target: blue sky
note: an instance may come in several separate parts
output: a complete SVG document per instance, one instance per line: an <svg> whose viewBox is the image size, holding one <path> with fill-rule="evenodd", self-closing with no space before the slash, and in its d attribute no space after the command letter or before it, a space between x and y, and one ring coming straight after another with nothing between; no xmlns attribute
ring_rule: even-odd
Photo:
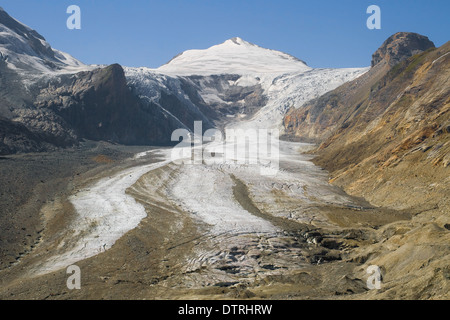
<svg viewBox="0 0 450 320"><path fill-rule="evenodd" d="M0 5L12 16L41 33L53 47L71 54L85 63L94 64L104 64L119 63L126 66L140 66L157 67L165 63L178 53L190 49L204 49L236 36L260 46L285 52L300 58L313 67L360 67L370 65L371 55L389 36L398 31L416 32L428 36L438 47L450 40L450 0L370 0L325 0L319 1L281 0L126 0L2 0ZM82 15L82 30L68 30L65 22L69 16L66 12L67 7L74 4L80 6ZM374 4L381 8L381 30L369 30L366 26L366 21L369 16L366 12L367 7Z"/></svg>

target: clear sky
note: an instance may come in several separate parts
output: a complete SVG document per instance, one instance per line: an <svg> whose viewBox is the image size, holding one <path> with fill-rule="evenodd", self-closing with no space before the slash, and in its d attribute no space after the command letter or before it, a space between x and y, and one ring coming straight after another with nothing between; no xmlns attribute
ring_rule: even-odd
<svg viewBox="0 0 450 320"><path fill-rule="evenodd" d="M0 4L10 15L39 32L54 48L70 53L76 58L88 64L104 64L119 63L125 66L138 66L157 67L167 62L178 53L190 49L203 49L237 36L263 47L283 51L304 60L310 67L356 67L369 66L372 53L391 35L399 31L415 32L428 36L438 47L450 40L450 0L444 0L308 0L128 0L2 0ZM68 30L65 22L69 16L66 12L68 6L75 4L81 8L81 30ZM381 30L369 30L365 25L370 15L366 13L367 7L373 4L381 7Z"/></svg>

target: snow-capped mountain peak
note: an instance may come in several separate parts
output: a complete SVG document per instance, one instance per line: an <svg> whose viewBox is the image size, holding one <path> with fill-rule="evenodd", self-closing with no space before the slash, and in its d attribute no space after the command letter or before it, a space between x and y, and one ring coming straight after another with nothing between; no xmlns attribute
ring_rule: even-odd
<svg viewBox="0 0 450 320"><path fill-rule="evenodd" d="M22 72L30 73L67 72L75 72L86 68L87 66L66 53L53 49L45 39L44 37L34 30L10 16L0 6L0 62L5 63L10 68Z"/></svg>
<svg viewBox="0 0 450 320"><path fill-rule="evenodd" d="M288 54L274 50L266 49L246 41L239 37L235 37L227 40L222 43L203 50L188 50L178 55L166 64L158 68L157 71L165 74L188 75L239 74L280 74L307 71L311 69L306 63Z"/></svg>
<svg viewBox="0 0 450 320"><path fill-rule="evenodd" d="M255 45L251 43L246 41L239 37L235 37L230 39L229 39L224 42L224 44L232 44L230 43L237 45L244 45L255 46Z"/></svg>

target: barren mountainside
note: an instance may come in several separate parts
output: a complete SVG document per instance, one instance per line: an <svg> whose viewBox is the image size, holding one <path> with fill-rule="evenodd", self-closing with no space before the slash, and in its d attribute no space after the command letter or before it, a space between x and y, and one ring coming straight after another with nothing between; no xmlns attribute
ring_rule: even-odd
<svg viewBox="0 0 450 320"><path fill-rule="evenodd" d="M450 252L448 244L450 240L450 219L448 214L450 205L450 42L439 48L430 48L392 66L385 60L379 62L365 75L336 89L296 110L291 110L284 119L285 130L297 138L313 140L319 144L313 152L316 156L314 162L329 171L331 183L341 187L350 194L363 197L375 205L403 211L412 214L412 220L393 223L378 230L377 242L367 247L356 249L352 255L354 260L365 262L359 270L361 275L369 265L379 265L384 271L384 290L380 292L370 292L370 296L381 298L399 298L416 299L448 297Z"/></svg>
<svg viewBox="0 0 450 320"><path fill-rule="evenodd" d="M426 163L436 168L449 166L449 127L450 123L449 108L450 91L449 86L449 58L450 42L439 48L431 48L426 51L408 58L391 68L382 62L373 67L368 73L307 104L302 108L291 109L285 117L284 122L286 132L301 139L309 139L320 143L317 153L316 163L328 169L337 181L341 181L352 172L364 172L366 180L377 181L368 177L368 172L387 170L414 156L421 163Z"/></svg>

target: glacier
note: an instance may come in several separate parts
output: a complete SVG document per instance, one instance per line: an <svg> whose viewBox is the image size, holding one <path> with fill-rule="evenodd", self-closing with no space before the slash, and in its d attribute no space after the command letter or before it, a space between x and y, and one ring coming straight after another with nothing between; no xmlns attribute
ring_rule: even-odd
<svg viewBox="0 0 450 320"><path fill-rule="evenodd" d="M148 213L125 191L144 177L148 184L140 192L149 196L155 187L151 185L152 172L157 169L175 177L161 187L166 201L173 203L192 215L192 219L208 227L207 234L215 244L213 250L200 249L196 254L202 259L193 258L189 267L200 264L217 262L217 257L231 246L247 245L250 238L278 234L282 231L270 222L249 212L241 206L233 193L237 180L248 188L250 198L260 209L273 215L305 223L322 219L315 212L310 210L311 206L325 204L349 205L352 201L338 189L328 184L326 173L308 161L308 157L300 154L308 145L277 140L277 154L281 164L275 175L267 176L261 175L261 165L242 165L230 163L207 165L175 165L167 150L161 149L135 155L130 163L158 154L163 158L155 164L136 165L111 177L105 177L90 187L75 194L70 199L78 214L72 224L75 233L65 240L60 252L36 269L38 274L48 273L93 256L110 248L127 232L137 227L139 223ZM302 61L284 53L259 47L239 38L233 38L219 45L203 50L191 50L177 56L167 64L156 69L123 67L129 84L142 99L148 99L163 109L168 117L174 117L183 129L192 129L193 125L185 122L160 102L164 94L175 95L186 111L194 115L200 120L222 129L282 129L282 119L285 112L292 107L299 108L305 103L365 73L370 68L318 69L310 68ZM245 108L250 101L257 106L250 110ZM232 147L231 142L223 141L225 148Z"/></svg>

